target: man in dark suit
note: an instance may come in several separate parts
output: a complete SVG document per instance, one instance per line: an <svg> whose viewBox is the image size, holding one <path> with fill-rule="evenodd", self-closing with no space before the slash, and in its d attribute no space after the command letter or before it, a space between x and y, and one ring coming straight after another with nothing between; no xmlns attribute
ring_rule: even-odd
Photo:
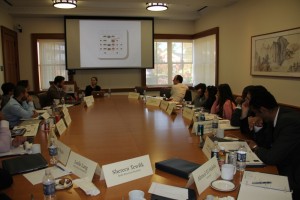
<svg viewBox="0 0 300 200"><path fill-rule="evenodd" d="M276 165L280 175L283 175L288 177L290 187L293 192L293 199L300 199L300 155L299 157L300 149L300 113L284 107L279 107L273 95L262 86L254 86L249 92L247 96L251 95L249 104L256 117L263 119L263 127L260 131L260 127L255 126L253 130L262 137L264 141L264 145L258 145L252 141L248 142L250 147L265 164L272 165ZM255 125L256 121L252 121L253 125ZM258 122L260 126L262 126L262 122Z"/></svg>
<svg viewBox="0 0 300 200"><path fill-rule="evenodd" d="M47 105L49 106L53 104L53 100L56 99L60 101L62 97L66 98L66 93L64 91L64 82L65 78L61 76L56 76L53 83L49 88L47 92L47 100L48 98Z"/></svg>

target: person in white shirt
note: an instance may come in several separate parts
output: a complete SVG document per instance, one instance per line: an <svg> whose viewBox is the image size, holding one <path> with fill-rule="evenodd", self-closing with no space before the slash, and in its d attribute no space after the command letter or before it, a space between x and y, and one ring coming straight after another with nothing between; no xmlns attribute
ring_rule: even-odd
<svg viewBox="0 0 300 200"><path fill-rule="evenodd" d="M183 79L184 78L180 75L176 75L173 79L173 83L174 85L172 87L171 91L171 95L170 99L173 101L177 102L181 102L183 99L187 90L188 90L188 86L187 86L183 84L182 85Z"/></svg>
<svg viewBox="0 0 300 200"><path fill-rule="evenodd" d="M4 119L2 114L0 111L0 153L7 152L11 149L11 145L15 147L16 147L22 144L26 141L27 138L22 136L18 136L11 140L11 133L9 129L9 122L5 120Z"/></svg>

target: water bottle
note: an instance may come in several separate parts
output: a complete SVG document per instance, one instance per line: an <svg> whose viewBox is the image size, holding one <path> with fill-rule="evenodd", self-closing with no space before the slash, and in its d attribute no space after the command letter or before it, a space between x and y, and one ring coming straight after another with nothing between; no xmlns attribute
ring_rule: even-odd
<svg viewBox="0 0 300 200"><path fill-rule="evenodd" d="M166 95L167 94L163 94L163 100L167 100Z"/></svg>
<svg viewBox="0 0 300 200"><path fill-rule="evenodd" d="M61 104L64 105L65 103L65 98L63 96L61 99Z"/></svg>
<svg viewBox="0 0 300 200"><path fill-rule="evenodd" d="M242 171L244 171L246 167L246 157L247 151L243 143L238 150L237 153L237 162L236 164L237 170Z"/></svg>
<svg viewBox="0 0 300 200"><path fill-rule="evenodd" d="M144 90L143 93L143 100L145 104L147 100L146 95L146 90Z"/></svg>
<svg viewBox="0 0 300 200"><path fill-rule="evenodd" d="M217 133L219 120L217 115L215 115L212 121L212 132L215 137Z"/></svg>
<svg viewBox="0 0 300 200"><path fill-rule="evenodd" d="M55 188L55 181L49 168L45 170L45 174L43 178L43 186L44 200L54 200L56 199Z"/></svg>
<svg viewBox="0 0 300 200"><path fill-rule="evenodd" d="M55 143L55 138L52 137L50 141L50 144L48 150L49 150L50 160L50 164L54 164L53 165L57 164L58 160L58 154L57 147Z"/></svg>
<svg viewBox="0 0 300 200"><path fill-rule="evenodd" d="M211 151L211 158L216 157L218 161L219 159L219 150L218 141L214 141L214 146L212 150Z"/></svg>

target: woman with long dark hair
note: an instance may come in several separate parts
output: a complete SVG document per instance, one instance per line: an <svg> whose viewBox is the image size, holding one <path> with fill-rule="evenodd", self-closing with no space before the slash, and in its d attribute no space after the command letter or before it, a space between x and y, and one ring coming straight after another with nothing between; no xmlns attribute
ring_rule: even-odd
<svg viewBox="0 0 300 200"><path fill-rule="evenodd" d="M216 99L214 103L211 108L211 112L212 114L216 114L220 117L226 119L231 119L232 114L236 107L236 105L230 86L227 84L220 84L218 87L218 91L216 97Z"/></svg>

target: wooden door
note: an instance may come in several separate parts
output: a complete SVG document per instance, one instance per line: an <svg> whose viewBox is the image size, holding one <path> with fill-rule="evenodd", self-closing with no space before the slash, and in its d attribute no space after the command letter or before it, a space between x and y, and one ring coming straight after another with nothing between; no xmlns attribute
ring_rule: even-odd
<svg viewBox="0 0 300 200"><path fill-rule="evenodd" d="M4 81L7 82L11 82L16 84L19 80L20 78L19 69L19 65L18 46L17 33L14 31L9 29L2 26L1 27L2 48L3 55L4 73Z"/></svg>

